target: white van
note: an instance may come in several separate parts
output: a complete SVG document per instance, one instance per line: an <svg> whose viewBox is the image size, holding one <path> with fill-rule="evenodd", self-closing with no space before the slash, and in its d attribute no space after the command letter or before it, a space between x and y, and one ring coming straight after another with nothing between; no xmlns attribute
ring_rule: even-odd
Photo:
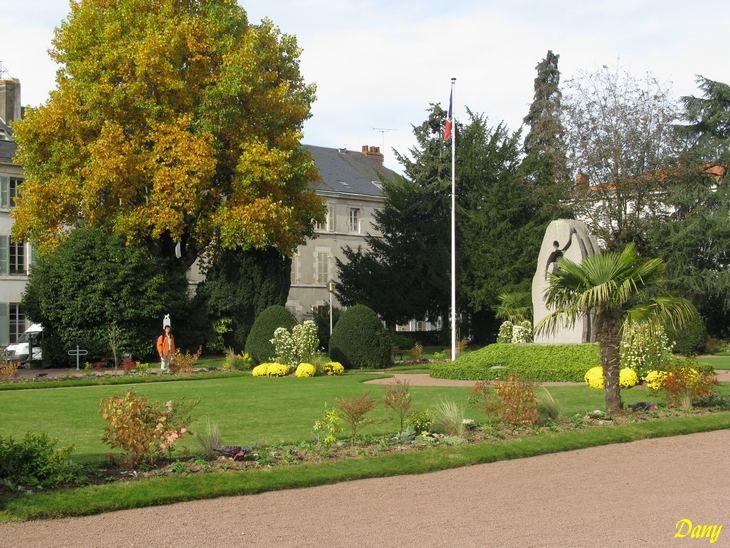
<svg viewBox="0 0 730 548"><path fill-rule="evenodd" d="M29 347L30 342L32 345L32 360L33 362L42 360L42 351L41 346L43 334L43 325L34 323L20 336L14 344L10 345L6 348L6 358L11 361L16 361L23 362L28 361Z"/></svg>

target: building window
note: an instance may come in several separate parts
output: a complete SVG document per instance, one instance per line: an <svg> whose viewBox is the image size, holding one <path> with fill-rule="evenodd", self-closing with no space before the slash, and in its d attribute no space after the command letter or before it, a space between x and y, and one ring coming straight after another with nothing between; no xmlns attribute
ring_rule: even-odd
<svg viewBox="0 0 730 548"><path fill-rule="evenodd" d="M318 231L326 231L327 229L327 222L329 214L329 209L328 207L325 217L325 221L323 222L316 222L315 225L315 229Z"/></svg>
<svg viewBox="0 0 730 548"><path fill-rule="evenodd" d="M349 211L349 228L350 232L356 233L360 233L360 209L356 208L351 208Z"/></svg>
<svg viewBox="0 0 730 548"><path fill-rule="evenodd" d="M22 242L18 243L10 241L9 246L9 274L22 275L26 274L25 259L25 244Z"/></svg>
<svg viewBox="0 0 730 548"><path fill-rule="evenodd" d="M9 181L8 191L9 197L9 203L10 207L15 207L16 203L16 200L19 195L19 189L23 182L23 179L17 178L10 178Z"/></svg>
<svg viewBox="0 0 730 548"><path fill-rule="evenodd" d="M326 284L329 278L329 253L326 251L318 251L316 255L316 279L317 283Z"/></svg>
<svg viewBox="0 0 730 548"><path fill-rule="evenodd" d="M24 312L23 312L20 304L14 303L9 303L9 343L11 344L15 343L20 336L25 330L26 321Z"/></svg>

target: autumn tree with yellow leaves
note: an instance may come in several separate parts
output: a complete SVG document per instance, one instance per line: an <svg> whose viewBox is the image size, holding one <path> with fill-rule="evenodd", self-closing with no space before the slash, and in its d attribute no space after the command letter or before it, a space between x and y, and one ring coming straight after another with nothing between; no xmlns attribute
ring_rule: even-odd
<svg viewBox="0 0 730 548"><path fill-rule="evenodd" d="M127 240L143 243L155 256L172 257L179 241L184 265L189 266L201 254L211 250L274 247L287 256L312 232L314 220L323 220L323 205L306 184L318 176L312 159L300 145L302 127L315 96L314 86L305 84L299 69L299 49L294 37L281 33L268 19L252 25L236 0L72 0L70 13L56 30L50 55L60 66L49 100L14 126L19 161L24 167L26 179L14 213L13 237L36 242L43 251L53 249L78 222L123 235Z"/></svg>

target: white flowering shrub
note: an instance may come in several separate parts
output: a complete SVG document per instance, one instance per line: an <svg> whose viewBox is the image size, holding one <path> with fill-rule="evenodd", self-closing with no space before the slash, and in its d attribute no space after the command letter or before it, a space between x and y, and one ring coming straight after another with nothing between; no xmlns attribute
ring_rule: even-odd
<svg viewBox="0 0 730 548"><path fill-rule="evenodd" d="M275 350L275 361L288 365L294 368L300 363L310 361L316 352L319 344L317 333L317 328L315 322L308 320L293 327L291 332L283 327L277 328L274 332L274 337L271 341Z"/></svg>
<svg viewBox="0 0 730 548"><path fill-rule="evenodd" d="M624 325L620 347L620 368L630 368L637 372L640 378L644 379L649 372L655 370L663 370L671 356L672 346L662 326L651 326L650 324L627 321Z"/></svg>
<svg viewBox="0 0 730 548"><path fill-rule="evenodd" d="M532 342L533 334L531 321L526 320L512 326L512 333L510 342L514 344L523 343L527 343Z"/></svg>
<svg viewBox="0 0 730 548"><path fill-rule="evenodd" d="M502 323L499 329L497 340L498 343L511 343L513 335L513 323L509 320Z"/></svg>

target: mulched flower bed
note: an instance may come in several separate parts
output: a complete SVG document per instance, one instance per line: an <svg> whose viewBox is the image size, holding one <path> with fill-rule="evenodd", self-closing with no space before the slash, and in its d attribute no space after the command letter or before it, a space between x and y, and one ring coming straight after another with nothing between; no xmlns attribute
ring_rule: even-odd
<svg viewBox="0 0 730 548"><path fill-rule="evenodd" d="M352 443L348 440L340 440L330 445L308 440L300 443L247 448L242 459L220 455L211 459L196 457L179 457L171 461L162 461L129 469L111 459L109 464L92 472L89 479L90 483L106 483L114 481L127 481L147 478L185 475L233 470L239 471L271 468L302 463L323 463L346 459L364 458L393 453L419 451L435 447L457 446L492 441L499 441L538 435L551 432L560 432L608 426L616 424L645 422L667 417L691 415L704 415L717 411L713 408L694 408L688 414L680 410L661 407L653 410L628 411L623 415L609 419L599 410L538 426L513 426L502 423L479 425L465 431L461 437L431 432L427 433L381 436L359 439Z"/></svg>

